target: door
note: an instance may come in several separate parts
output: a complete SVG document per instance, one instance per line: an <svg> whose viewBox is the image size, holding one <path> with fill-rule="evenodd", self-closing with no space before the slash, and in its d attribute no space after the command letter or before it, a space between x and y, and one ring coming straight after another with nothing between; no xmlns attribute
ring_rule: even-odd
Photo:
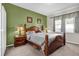
<svg viewBox="0 0 79 59"><path fill-rule="evenodd" d="M2 11L1 16L1 26L2 24L1 29L1 55L3 56L5 54L6 46L6 12L4 8L5 7L1 5L1 13Z"/></svg>
<svg viewBox="0 0 79 59"><path fill-rule="evenodd" d="M0 57L1 55L1 3L0 5Z"/></svg>

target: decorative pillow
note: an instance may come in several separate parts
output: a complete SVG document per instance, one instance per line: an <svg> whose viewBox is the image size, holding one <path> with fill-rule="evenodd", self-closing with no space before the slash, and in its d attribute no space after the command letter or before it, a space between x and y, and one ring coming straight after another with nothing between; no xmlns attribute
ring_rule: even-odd
<svg viewBox="0 0 79 59"><path fill-rule="evenodd" d="M34 32L37 33L42 32L39 30L37 31Z"/></svg>
<svg viewBox="0 0 79 59"><path fill-rule="evenodd" d="M39 28L37 27L35 27L35 33L41 32Z"/></svg>

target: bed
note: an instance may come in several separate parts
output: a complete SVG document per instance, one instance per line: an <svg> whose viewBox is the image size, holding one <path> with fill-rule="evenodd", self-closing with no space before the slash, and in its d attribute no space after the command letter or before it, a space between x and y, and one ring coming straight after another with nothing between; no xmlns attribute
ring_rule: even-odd
<svg viewBox="0 0 79 59"><path fill-rule="evenodd" d="M48 55L49 55L55 51L59 48L65 45L65 33L56 33L50 32L46 33L42 31L38 31L40 30L36 31L35 28L38 28L34 26L32 27L31 27L27 29L26 30L26 35L28 43L29 43L35 48L40 50L40 52L41 50L43 54L47 56ZM29 32L30 32L30 33L29 34Z"/></svg>

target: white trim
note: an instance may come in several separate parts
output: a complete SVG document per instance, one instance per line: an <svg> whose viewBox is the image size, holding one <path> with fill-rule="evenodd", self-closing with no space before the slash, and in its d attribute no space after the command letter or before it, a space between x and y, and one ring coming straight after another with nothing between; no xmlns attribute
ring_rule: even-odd
<svg viewBox="0 0 79 59"><path fill-rule="evenodd" d="M65 41L68 43L75 44L79 45L79 43L72 42L68 41Z"/></svg>
<svg viewBox="0 0 79 59"><path fill-rule="evenodd" d="M70 13L74 12L79 11L79 5L78 4L77 6L66 8L56 11L52 14L49 15L49 17L52 17L61 15Z"/></svg>
<svg viewBox="0 0 79 59"><path fill-rule="evenodd" d="M1 30L1 2L0 4L0 57L1 55L1 42L2 44L1 39L1 33L2 35Z"/></svg>
<svg viewBox="0 0 79 59"><path fill-rule="evenodd" d="M10 47L15 45L13 44L9 44L11 45L7 45L7 47Z"/></svg>

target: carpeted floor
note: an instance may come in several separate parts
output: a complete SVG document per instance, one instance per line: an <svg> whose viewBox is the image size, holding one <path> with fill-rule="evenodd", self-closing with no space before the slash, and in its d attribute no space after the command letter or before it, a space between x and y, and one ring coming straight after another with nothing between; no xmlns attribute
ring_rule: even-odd
<svg viewBox="0 0 79 59"><path fill-rule="evenodd" d="M44 56L41 51L38 50L32 47L31 45L27 44L25 45L24 45L17 47L11 47L7 48L5 55L6 56ZM66 43L66 45L60 48L50 55L51 56L79 56L79 45L72 44Z"/></svg>

